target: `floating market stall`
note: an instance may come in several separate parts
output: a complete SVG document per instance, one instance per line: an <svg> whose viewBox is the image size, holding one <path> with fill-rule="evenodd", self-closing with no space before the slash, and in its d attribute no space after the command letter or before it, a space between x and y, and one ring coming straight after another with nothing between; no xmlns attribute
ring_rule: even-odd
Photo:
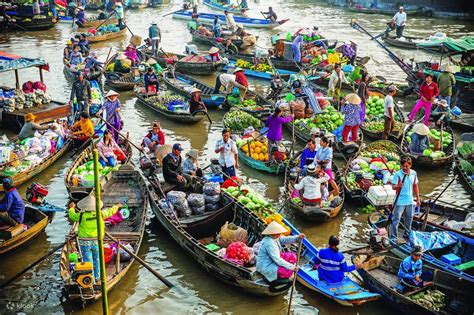
<svg viewBox="0 0 474 315"><path fill-rule="evenodd" d="M384 124L384 99L377 95L373 96L370 96L367 101L366 108L366 115L365 119L360 128L367 137L374 140L380 140L383 138ZM395 124L393 130L390 135L391 136L398 140L402 135L404 130L405 124L405 118L403 113L398 105L394 103Z"/></svg>
<svg viewBox="0 0 474 315"><path fill-rule="evenodd" d="M49 66L44 60L28 58L14 55L0 50L0 73L11 71L15 72L16 90L9 87L0 87L0 90L3 96L1 102L3 106L2 117L2 128L18 132L25 122L25 116L29 113L36 115L36 123L50 122L57 119L69 116L71 112L70 105L56 101L52 101L45 93L46 89L43 78L43 70L49 70ZM20 85L19 70L28 68L36 66L39 70L40 82L27 82L22 86Z"/></svg>
<svg viewBox="0 0 474 315"><path fill-rule="evenodd" d="M253 77L266 80L272 80L275 73L278 73L283 80L287 81L291 74L296 74L297 72L285 70L279 70L275 71L271 66L265 63L262 63L257 66L255 66L251 63L247 61L238 58L235 62L231 61L224 67L223 71L234 70L237 68L241 68L244 69L244 72L247 77Z"/></svg>
<svg viewBox="0 0 474 315"><path fill-rule="evenodd" d="M460 141L457 146L457 153L455 157L455 164L458 171L461 175L462 179L466 186L473 195L474 193L474 132L469 134L463 134Z"/></svg>

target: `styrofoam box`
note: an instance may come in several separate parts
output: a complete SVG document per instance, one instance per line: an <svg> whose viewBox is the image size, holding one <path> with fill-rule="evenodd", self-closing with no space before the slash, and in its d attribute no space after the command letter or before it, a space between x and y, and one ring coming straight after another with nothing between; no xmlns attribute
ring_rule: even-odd
<svg viewBox="0 0 474 315"><path fill-rule="evenodd" d="M370 187L368 192L367 197L371 203L377 206L392 205L395 199L395 192L390 185L385 185L383 186L372 186Z"/></svg>

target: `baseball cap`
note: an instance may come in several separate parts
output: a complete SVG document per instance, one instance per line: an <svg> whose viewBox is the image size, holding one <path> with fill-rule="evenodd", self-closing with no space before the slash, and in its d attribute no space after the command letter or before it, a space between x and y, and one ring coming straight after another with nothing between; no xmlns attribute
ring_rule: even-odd
<svg viewBox="0 0 474 315"><path fill-rule="evenodd" d="M172 148L174 150L182 151L184 150L180 144L179 143L175 143Z"/></svg>

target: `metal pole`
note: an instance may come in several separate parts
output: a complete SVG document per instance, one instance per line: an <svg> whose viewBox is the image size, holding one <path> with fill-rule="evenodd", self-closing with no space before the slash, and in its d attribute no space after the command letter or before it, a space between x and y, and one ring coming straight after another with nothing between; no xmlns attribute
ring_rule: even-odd
<svg viewBox="0 0 474 315"><path fill-rule="evenodd" d="M101 191L99 179L99 171L98 150L94 148L93 152L94 164L94 177L95 187L96 209L96 220L98 232L99 255L100 265L100 278L101 282L102 302L103 315L109 315L108 308L107 294L106 281L106 271L104 255L104 245L103 240L104 236L104 232L101 228L101 221L100 193Z"/></svg>
<svg viewBox="0 0 474 315"><path fill-rule="evenodd" d="M20 89L19 76L18 70L16 68L15 70L14 73L15 71L16 86L17 89Z"/></svg>

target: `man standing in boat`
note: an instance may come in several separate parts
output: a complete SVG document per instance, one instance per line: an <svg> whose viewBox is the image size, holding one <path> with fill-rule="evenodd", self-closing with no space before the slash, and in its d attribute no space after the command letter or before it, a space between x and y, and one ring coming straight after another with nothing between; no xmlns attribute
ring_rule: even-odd
<svg viewBox="0 0 474 315"><path fill-rule="evenodd" d="M407 21L407 15L405 11L404 13L404 9L402 5L399 9L399 12L398 12L394 15L393 20L395 21L397 38L401 38L403 35L403 33L406 21Z"/></svg>
<svg viewBox="0 0 474 315"><path fill-rule="evenodd" d="M270 20L270 22L275 23L277 20L277 16L275 12L274 12L272 7L269 7L269 11L267 12L263 12L263 13L266 17L267 20Z"/></svg>
<svg viewBox="0 0 474 315"><path fill-rule="evenodd" d="M237 30L237 25L234 18L233 14L226 10L225 9L224 14L226 18L226 24L229 31L234 32Z"/></svg>
<svg viewBox="0 0 474 315"><path fill-rule="evenodd" d="M73 83L70 98L69 104L73 103L75 98L79 107L76 111L89 113L89 107L91 103L92 98L91 87L89 81L84 79L84 74L80 71L77 76L77 80Z"/></svg>
<svg viewBox="0 0 474 315"><path fill-rule="evenodd" d="M230 177L236 176L236 171L239 167L238 160L238 151L236 143L230 138L230 132L227 128L222 131L222 139L218 140L215 147L215 153L220 153L219 162L223 170L223 173Z"/></svg>
<svg viewBox="0 0 474 315"><path fill-rule="evenodd" d="M161 39L161 32L159 28L158 27L156 22L153 22L149 28L148 31L148 37L150 38L152 45L152 51L154 56L156 57L158 53L160 41Z"/></svg>

